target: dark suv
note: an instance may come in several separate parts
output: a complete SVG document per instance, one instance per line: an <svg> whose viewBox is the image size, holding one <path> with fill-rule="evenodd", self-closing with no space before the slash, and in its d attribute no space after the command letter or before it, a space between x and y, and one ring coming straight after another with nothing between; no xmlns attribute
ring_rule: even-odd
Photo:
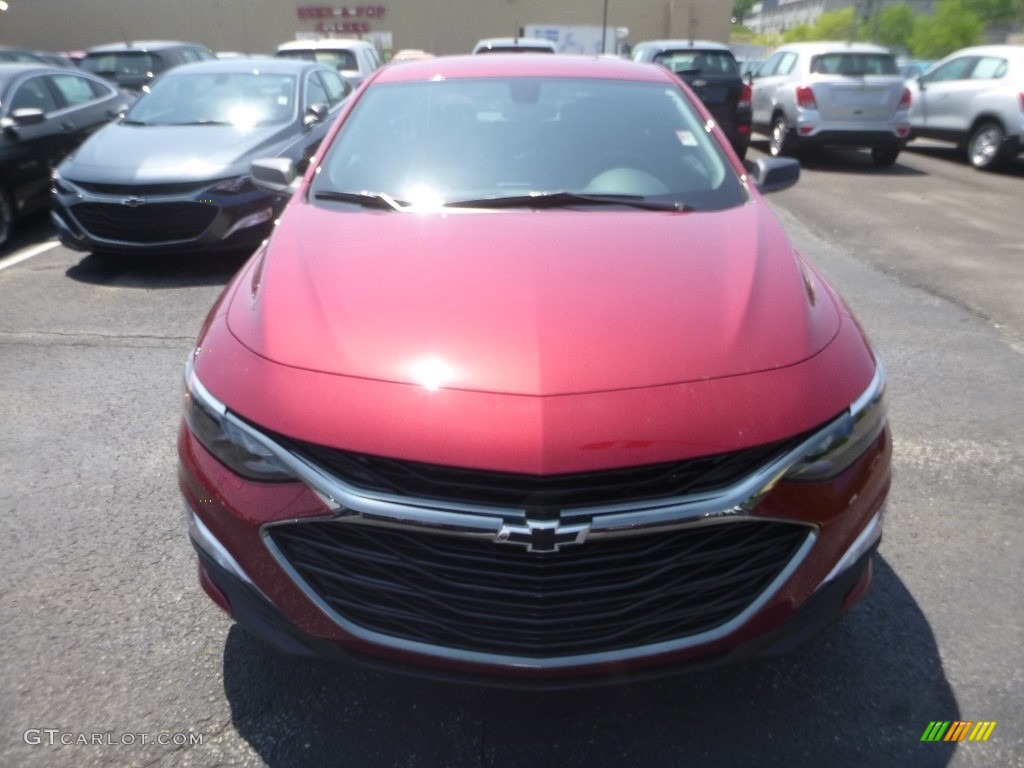
<svg viewBox="0 0 1024 768"><path fill-rule="evenodd" d="M162 72L180 65L217 58L208 47L195 43L172 41L136 41L98 46L89 49L81 64L81 68L109 80L124 90L139 92Z"/></svg>
<svg viewBox="0 0 1024 768"><path fill-rule="evenodd" d="M642 42L633 47L632 57L634 61L657 63L671 70L693 90L712 114L726 135L740 159L744 158L749 144L751 132L751 87L743 81L739 67L731 50L723 44L710 41L662 40Z"/></svg>

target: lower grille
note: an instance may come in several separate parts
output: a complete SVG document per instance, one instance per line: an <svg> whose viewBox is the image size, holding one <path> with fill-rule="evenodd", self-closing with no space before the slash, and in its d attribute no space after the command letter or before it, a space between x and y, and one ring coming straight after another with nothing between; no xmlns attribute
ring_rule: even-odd
<svg viewBox="0 0 1024 768"><path fill-rule="evenodd" d="M119 204L97 203L83 203L73 206L72 213L85 230L97 238L118 241L144 243L155 243L198 238L212 223L220 210L217 206L199 203L180 202L176 203L149 203L135 207Z"/></svg>
<svg viewBox="0 0 1024 768"><path fill-rule="evenodd" d="M786 523L744 519L662 532L595 540L543 555L486 540L337 521L294 523L271 527L267 535L307 589L340 618L374 633L444 648L519 657L549 658L615 651L682 639L719 627L747 609L790 563L810 534L807 527Z"/></svg>

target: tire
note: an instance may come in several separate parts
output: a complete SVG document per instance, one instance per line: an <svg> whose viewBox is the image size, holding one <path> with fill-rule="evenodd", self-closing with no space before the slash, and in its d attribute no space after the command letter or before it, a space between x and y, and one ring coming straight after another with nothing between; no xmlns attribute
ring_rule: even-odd
<svg viewBox="0 0 1024 768"><path fill-rule="evenodd" d="M769 152L771 156L776 157L793 154L794 144L792 133L784 116L779 114L773 120L769 135Z"/></svg>
<svg viewBox="0 0 1024 768"><path fill-rule="evenodd" d="M8 241L13 231L13 211L10 205L8 196L3 189L0 189L0 247L3 247Z"/></svg>
<svg viewBox="0 0 1024 768"><path fill-rule="evenodd" d="M888 167L894 164L900 152L900 147L897 146L893 147L876 147L871 149L871 158L875 165L879 167Z"/></svg>
<svg viewBox="0 0 1024 768"><path fill-rule="evenodd" d="M975 129L970 138L967 145L967 152L968 160L974 168L981 170L991 170L997 167L1003 159L1002 146L1005 132L999 124L994 122L984 122Z"/></svg>

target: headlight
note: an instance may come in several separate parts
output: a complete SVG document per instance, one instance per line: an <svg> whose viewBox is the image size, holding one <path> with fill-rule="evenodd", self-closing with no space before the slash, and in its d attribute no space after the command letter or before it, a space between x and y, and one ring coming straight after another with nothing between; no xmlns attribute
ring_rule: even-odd
<svg viewBox="0 0 1024 768"><path fill-rule="evenodd" d="M225 193L234 194L254 188L248 175L243 175L238 177L222 180L209 188L211 192Z"/></svg>
<svg viewBox="0 0 1024 768"><path fill-rule="evenodd" d="M185 384L185 420L191 432L208 451L231 470L248 479L267 482L294 480L295 476L277 457L257 431L227 410L226 406L211 395L195 376L191 355L186 367Z"/></svg>
<svg viewBox="0 0 1024 768"><path fill-rule="evenodd" d="M843 415L831 422L812 438L812 442L803 458L794 465L785 476L785 481L820 482L834 478L845 470L866 451L882 432L886 423L886 405L884 395L884 372L881 363L877 363L875 376L867 390Z"/></svg>

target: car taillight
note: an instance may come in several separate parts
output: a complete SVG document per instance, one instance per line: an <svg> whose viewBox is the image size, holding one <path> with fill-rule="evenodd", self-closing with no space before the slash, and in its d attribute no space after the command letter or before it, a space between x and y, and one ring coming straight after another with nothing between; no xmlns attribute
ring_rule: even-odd
<svg viewBox="0 0 1024 768"><path fill-rule="evenodd" d="M805 109L816 109L816 103L813 91L810 86L803 85L796 88L796 98L798 106Z"/></svg>
<svg viewBox="0 0 1024 768"><path fill-rule="evenodd" d="M1024 92L1022 92L1018 94L1020 105L1021 111L1024 112Z"/></svg>
<svg viewBox="0 0 1024 768"><path fill-rule="evenodd" d="M908 88L904 88L899 104L899 108L909 108L911 104L912 97L911 92Z"/></svg>
<svg viewBox="0 0 1024 768"><path fill-rule="evenodd" d="M741 93L737 107L743 109L751 107L752 99L752 87L748 84L744 84Z"/></svg>

